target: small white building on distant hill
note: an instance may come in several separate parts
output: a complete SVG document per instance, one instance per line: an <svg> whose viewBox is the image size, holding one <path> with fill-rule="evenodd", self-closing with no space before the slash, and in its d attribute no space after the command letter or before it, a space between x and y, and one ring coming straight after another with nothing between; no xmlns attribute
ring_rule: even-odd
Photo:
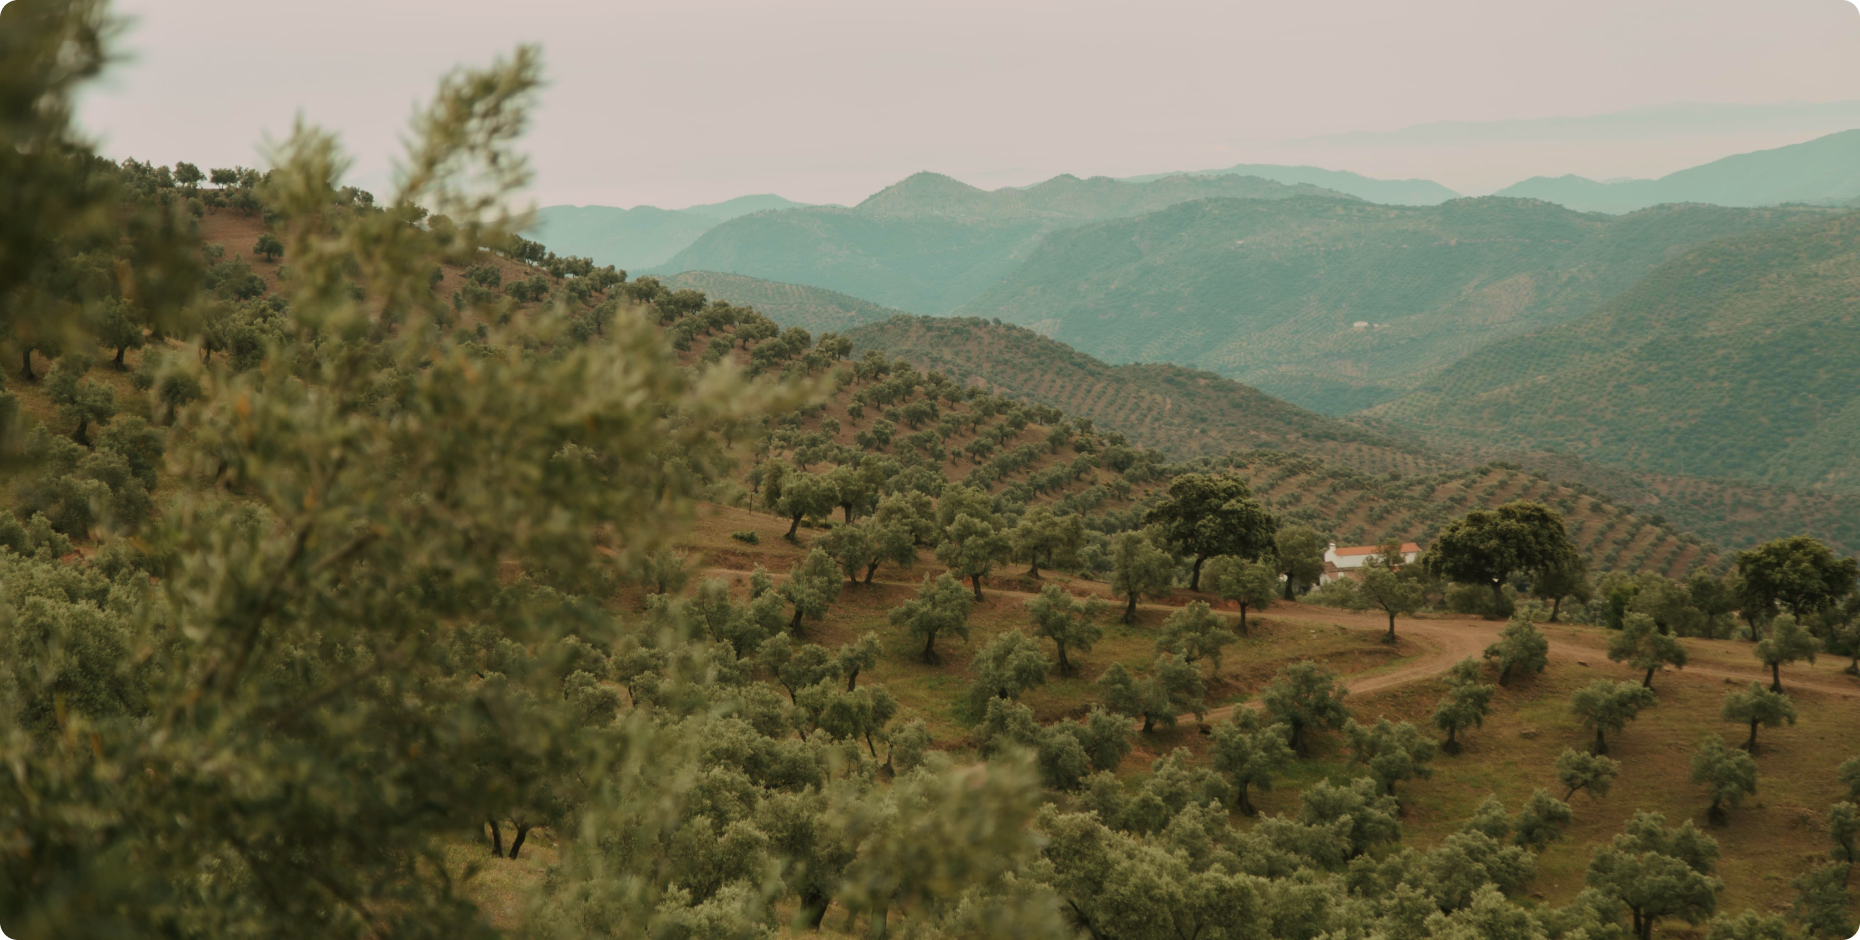
<svg viewBox="0 0 1860 940"><path fill-rule="evenodd" d="M1319 584L1328 584L1343 577L1357 577L1354 573L1364 567L1371 558L1382 551L1379 545L1340 547L1332 542L1324 553L1325 571L1320 575ZM1405 542L1400 547L1403 564L1413 564L1421 554L1421 547L1415 542Z"/></svg>

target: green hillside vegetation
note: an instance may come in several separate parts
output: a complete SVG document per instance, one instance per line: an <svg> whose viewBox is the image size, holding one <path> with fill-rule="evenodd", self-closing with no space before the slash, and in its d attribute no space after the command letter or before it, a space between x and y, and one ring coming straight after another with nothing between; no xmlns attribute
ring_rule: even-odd
<svg viewBox="0 0 1860 940"><path fill-rule="evenodd" d="M1394 207L1316 198L1279 200L1207 200L1053 234L1013 273L962 312L1026 325L1108 361L1168 361L1218 372L1305 407L1333 414L1348 413L1396 396L1489 342L1581 317L1687 247L1724 235L1781 226L1813 214L1813 210L1755 210L1695 206L1658 208L1619 218L1579 214L1546 203L1494 198L1458 200L1434 207Z"/></svg>
<svg viewBox="0 0 1860 940"><path fill-rule="evenodd" d="M1439 434L1562 450L1603 464L1661 473L1724 477L1805 487L1855 487L1860 472L1860 324L1853 312L1856 284L1860 284L1860 219L1844 215L1773 232L1751 234L1704 245L1665 265L1591 315L1568 324L1494 344L1450 368L1410 395L1372 410L1371 415Z"/></svg>
<svg viewBox="0 0 1860 940"><path fill-rule="evenodd" d="M674 290L696 290L712 298L743 306L751 306L782 327L801 327L815 333L835 331L844 332L904 314L899 311L828 289L775 282L739 275L702 271L691 271L659 278L667 287Z"/></svg>
<svg viewBox="0 0 1860 940"><path fill-rule="evenodd" d="M1664 203L1707 203L1726 206L1760 206L1793 203L1840 205L1860 195L1860 130L1848 130L1789 146L1731 156L1652 180L1634 180L1603 183L1577 176L1534 177L1501 190L1495 195L1551 201L1577 211L1625 213Z"/></svg>
<svg viewBox="0 0 1860 940"><path fill-rule="evenodd" d="M1289 186L1248 177L1205 178L1177 176L1140 184L1099 177L1086 180L1064 175L1027 188L984 191L940 174L918 173L849 208L817 207L741 217L717 226L657 270L667 274L698 270L741 274L774 281L828 288L916 314L942 314L972 299L1015 268L1048 232L1097 220L1138 214L1185 201L1213 196L1270 199L1320 192L1316 187Z"/></svg>
<svg viewBox="0 0 1860 940"><path fill-rule="evenodd" d="M1232 175L1251 176L1291 185L1302 184L1316 186L1384 205L1433 205L1459 198L1460 194L1440 184L1427 180L1390 180L1371 178L1353 172L1325 169L1316 167L1257 164L1238 164L1227 168L1193 171L1185 175L1202 176ZM1124 178L1132 182L1145 182L1179 174L1153 174Z"/></svg>
<svg viewBox="0 0 1860 940"><path fill-rule="evenodd" d="M1332 463L1371 473L1421 474L1447 469L1453 462L1344 422L1290 405L1237 382L1205 372L1164 364L1110 365L1023 327L973 318L904 317L852 330L845 334L857 349L873 349L1012 397L1058 409L1160 451L1177 460L1244 450L1277 450L1321 457Z"/></svg>
<svg viewBox="0 0 1860 940"><path fill-rule="evenodd" d="M0 353L0 628L0 919L20 938L169 936L203 940L902 937L990 940L1649 939L1707 930L1718 940L1844 934L1860 823L1860 687L1841 670L1860 656L1859 564L1807 539L1778 543L1677 584L1651 570L1606 572L1589 600L1574 557L1595 507L1556 509L1545 480L1504 468L1414 481L1413 499L1460 506L1420 565L1386 559L1301 601L1282 598L1311 581L1323 535L1295 524L1341 492L1339 476L1269 456L1199 473L1080 420L852 345L513 236L506 206L529 180L515 143L543 80L537 50L448 77L410 129L399 190L383 198L340 184L334 137L300 125L266 171L105 162L70 129L69 93L98 69L117 25L97 6L0 11L0 107L21 145L0 150ZM1519 608L1508 623L1453 612L1470 596ZM1552 603L1577 622L1540 624ZM1505 505L1478 512L1472 487Z"/></svg>

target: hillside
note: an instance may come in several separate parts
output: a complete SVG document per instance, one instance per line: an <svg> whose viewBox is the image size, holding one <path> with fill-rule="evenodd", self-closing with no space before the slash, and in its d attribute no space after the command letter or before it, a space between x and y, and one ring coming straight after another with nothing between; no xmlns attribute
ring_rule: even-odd
<svg viewBox="0 0 1860 940"><path fill-rule="evenodd" d="M1217 196L1251 199L1278 199L1322 191L1312 186L1293 187L1249 177L1171 177L1142 184L1061 176L1029 188L985 191L935 173L918 173L849 208L817 207L745 216L718 225L657 269L668 274L694 270L725 272L832 289L913 313L942 314L968 302L1013 270L1049 232L1098 220L1139 214L1186 201Z"/></svg>
<svg viewBox="0 0 1860 940"><path fill-rule="evenodd" d="M847 332L856 349L874 349L1002 394L1059 409L1074 417L1090 419L1100 429L1120 432L1175 459L1220 455L1237 450L1279 450L1315 456L1369 473L1427 474L1454 466L1449 461L1335 419L1282 402L1245 385L1205 372L1164 364L1110 365L1023 327L970 318L903 317Z"/></svg>
<svg viewBox="0 0 1860 940"><path fill-rule="evenodd" d="M590 257L599 265L613 265L626 270L641 270L664 263L718 223L746 214L789 208L802 205L773 194L739 197L719 203L669 210L646 205L625 209L597 205L581 206L559 205L539 208L529 234L553 246L560 254Z"/></svg>
<svg viewBox="0 0 1860 940"><path fill-rule="evenodd" d="M1238 164L1227 168L1193 171L1188 175L1201 176L1236 175L1251 176L1291 185L1303 184L1317 186L1377 203L1389 205L1434 205L1460 197L1459 193L1433 181L1420 179L1390 180L1367 177L1354 172L1325 169L1312 166L1293 166L1262 164ZM1124 178L1132 182L1145 182L1177 174L1154 174Z"/></svg>
<svg viewBox="0 0 1860 940"><path fill-rule="evenodd" d="M1799 486L1860 487L1860 349L1860 216L1847 215L1773 232L1751 234L1702 246L1665 265L1593 313L1577 321L1492 345L1449 369L1400 400L1375 408L1370 415L1445 436L1559 449L1591 460L1641 471L1727 477Z"/></svg>
<svg viewBox="0 0 1860 940"><path fill-rule="evenodd" d="M782 327L800 327L816 334L829 331L843 332L857 327L881 322L895 316L909 316L899 311L831 290L763 280L746 276L705 271L693 271L659 278L669 289L695 289L712 298L733 304L753 307Z"/></svg>
<svg viewBox="0 0 1860 940"><path fill-rule="evenodd" d="M1394 207L1305 196L1279 201L1212 199L1051 234L1022 266L961 312L1026 325L1108 361L1174 362L1221 373L1301 406L1332 414L1349 413L1395 397L1488 342L1579 318L1686 248L1716 237L1781 226L1828 210L1664 206L1623 217L1579 214L1547 203L1487 197L1428 207Z"/></svg>
<svg viewBox="0 0 1860 940"><path fill-rule="evenodd" d="M1728 206L1760 206L1786 203L1839 204L1860 196L1860 129L1848 130L1790 146L1735 155L1650 180L1599 182L1578 176L1534 177L1501 190L1496 195L1547 200L1577 211L1624 213L1664 203L1706 203Z"/></svg>

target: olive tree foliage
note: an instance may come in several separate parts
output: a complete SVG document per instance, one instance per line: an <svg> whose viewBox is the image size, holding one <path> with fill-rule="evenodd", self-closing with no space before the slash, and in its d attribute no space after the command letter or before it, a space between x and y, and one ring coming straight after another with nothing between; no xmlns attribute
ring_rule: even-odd
<svg viewBox="0 0 1860 940"><path fill-rule="evenodd" d="M1192 712L1198 717L1204 712L1205 683L1196 665L1167 652L1157 655L1146 675L1134 676L1120 663L1113 663L1097 680L1107 708L1112 712L1142 721L1142 733L1149 734L1158 724L1173 728L1180 714Z"/></svg>
<svg viewBox="0 0 1860 940"><path fill-rule="evenodd" d="M1175 570L1174 560L1139 532L1125 532L1112 539L1112 576L1110 582L1111 591L1127 600L1123 618L1125 624L1134 624L1139 596L1158 597L1166 596L1174 582Z"/></svg>
<svg viewBox="0 0 1860 940"><path fill-rule="evenodd" d="M1631 682L1614 682L1604 679L1596 679L1588 686L1578 690L1571 696L1571 712L1586 726L1594 730L1595 740L1592 749L1595 754L1607 754L1606 733L1618 732L1638 716L1639 711L1656 703L1658 699L1649 687Z"/></svg>
<svg viewBox="0 0 1860 940"><path fill-rule="evenodd" d="M1248 634L1248 610L1258 610L1269 606L1278 592L1279 582L1271 567L1264 563L1223 555L1210 560L1205 573L1208 591L1221 598L1235 603L1239 609L1239 634Z"/></svg>
<svg viewBox="0 0 1860 940"><path fill-rule="evenodd" d="M1213 733L1212 766L1233 785L1235 806L1243 813L1250 816L1259 815L1250 798L1250 790L1271 791L1275 777L1290 763L1293 756L1286 742L1287 734L1284 726L1264 724L1258 711L1250 708L1237 708L1228 720L1215 726Z"/></svg>
<svg viewBox="0 0 1860 940"><path fill-rule="evenodd" d="M1349 692L1337 680L1337 674L1307 659L1287 666L1279 672L1262 692L1262 703L1268 715L1288 728L1288 744L1299 757L1309 757L1311 732L1320 729L1340 730L1351 717L1342 702Z"/></svg>
<svg viewBox="0 0 1860 940"><path fill-rule="evenodd" d="M970 664L976 676L970 687L969 703L972 713L979 717L986 710L989 700L997 698L1008 700L1018 699L1021 694L1046 682L1051 665L1035 639L1019 629L1008 629L999 634L978 652Z"/></svg>
<svg viewBox="0 0 1860 940"><path fill-rule="evenodd" d="M1719 851L1717 842L1687 821L1676 828L1667 828L1662 813L1637 812L1608 845L1595 850L1584 879L1590 888L1618 901L1629 912L1632 935L1640 940L1651 940L1655 924L1662 918L1678 917L1695 926L1714 913L1722 883L1714 874Z"/></svg>
<svg viewBox="0 0 1860 940"><path fill-rule="evenodd" d="M1495 660L1499 671L1498 684L1504 687L1515 674L1540 674L1548 665L1548 641L1529 619L1513 618L1500 632L1497 640L1484 651L1484 658Z"/></svg>
<svg viewBox="0 0 1860 940"><path fill-rule="evenodd" d="M1401 554L1399 544L1389 544L1364 567L1362 581L1354 583L1354 589L1345 598L1352 609L1377 610L1387 615L1389 626L1384 642L1396 644L1396 618L1398 614L1414 614L1425 602L1425 585L1416 579L1413 572L1399 570Z"/></svg>
<svg viewBox="0 0 1860 940"><path fill-rule="evenodd" d="M982 581L1009 552L1009 539L988 520L969 515L965 512L957 515L946 530L946 539L936 548L936 555L956 576L971 580L975 601L982 601Z"/></svg>
<svg viewBox="0 0 1860 940"><path fill-rule="evenodd" d="M1727 691L1720 711L1724 720L1748 724L1749 733L1743 749L1754 754L1759 750L1758 737L1759 726L1778 727L1785 723L1794 725L1797 718L1797 711L1790 697L1783 693L1765 689L1759 682L1751 682L1747 689Z"/></svg>
<svg viewBox="0 0 1860 940"><path fill-rule="evenodd" d="M1108 606L1095 594L1081 601L1055 585L1048 585L1035 597L1026 602L1025 606L1036 637L1043 637L1054 641L1058 668L1062 675L1071 675L1076 671L1068 653L1088 652L1104 633L1096 621Z"/></svg>
<svg viewBox="0 0 1860 940"><path fill-rule="evenodd" d="M967 915L968 936L1057 936L1052 906L1001 902L1003 880L1032 862L1035 781L1012 765L909 776L887 792L847 775L829 786L826 747L779 735L783 713L745 684L733 646L691 636L689 612L669 601L624 622L598 601L682 528L705 484L725 470L715 442L741 423L799 397L786 389L749 384L730 366L686 371L638 315L618 315L604 342L556 344L563 324L546 309L462 341L435 322L428 275L435 260L457 260L513 224L498 207L527 174L511 147L540 76L537 55L527 48L497 67L453 75L415 124L396 195L371 212L332 212L343 159L330 136L302 126L280 146L265 196L293 264L287 319L258 370L198 364L203 398L189 411L190 434L170 440L168 467L221 485L178 490L174 507L127 542L101 544L92 563L4 554L0 646L0 810L0 920L15 935L330 938L497 937L461 887L444 845L486 821L550 825L569 850L525 918L530 936L766 936L784 869L812 907L827 883L839 903L880 925L894 911L929 925ZM86 197L54 162L75 156L39 131L109 24L93 3L57 2L7 10L0 67L8 145L0 147L0 187L12 207L0 227L50 241ZM63 330L70 310L14 308L15 252L0 250L0 327L14 340L30 329ZM417 223L416 205L447 216L453 244ZM825 802L780 813L778 794L813 790ZM30 204L12 197L31 186L50 188Z"/></svg>
<svg viewBox="0 0 1860 940"><path fill-rule="evenodd" d="M916 596L889 613L890 623L905 627L912 638L923 640L922 660L933 664L940 661L935 646L938 639L951 634L966 640L969 633L968 617L975 601L947 571L933 578L926 574Z"/></svg>
<svg viewBox="0 0 1860 940"><path fill-rule="evenodd" d="M1768 635L1754 646L1753 655L1772 672L1771 692L1783 692L1780 674L1781 666L1805 659L1813 664L1822 644L1794 615L1782 614L1774 618Z"/></svg>
<svg viewBox="0 0 1860 940"><path fill-rule="evenodd" d="M1366 767L1385 795L1394 796L1396 783L1412 778L1429 779L1432 775L1431 763L1438 746L1418 728L1409 722L1392 723L1381 717L1373 726L1364 726L1352 720L1346 722L1344 731L1350 745L1354 761Z"/></svg>
<svg viewBox="0 0 1860 940"><path fill-rule="evenodd" d="M1448 690L1438 703L1432 718L1434 726L1448 735L1439 748L1447 754L1458 754L1463 747L1457 736L1470 728L1482 726L1497 687L1483 680L1483 667L1480 661L1468 658L1457 663L1445 675Z"/></svg>
<svg viewBox="0 0 1860 940"><path fill-rule="evenodd" d="M1592 800L1606 796L1620 771L1620 763L1604 755L1567 748L1556 759L1554 766L1560 784L1566 788L1565 801L1571 799L1578 790L1587 790Z"/></svg>
<svg viewBox="0 0 1860 940"><path fill-rule="evenodd" d="M1221 673L1222 649L1236 640L1224 619L1214 612L1206 602L1195 601L1171 614L1164 622L1161 633L1156 642L1156 650L1171 652L1190 664L1206 660L1210 666L1209 678L1218 679Z"/></svg>
<svg viewBox="0 0 1860 940"><path fill-rule="evenodd" d="M1609 639L1607 655L1611 661L1622 662L1635 669L1644 671L1643 685L1651 689L1654 675L1667 664L1683 670L1689 656L1677 638L1659 631L1653 618L1644 614L1632 613L1625 616L1621 630Z"/></svg>
<svg viewBox="0 0 1860 940"><path fill-rule="evenodd" d="M1702 738L1691 763L1691 782L1704 786L1712 801L1708 810L1708 817L1713 823L1722 825L1727 819L1726 810L1738 806L1745 795L1754 794L1756 790L1757 767L1754 759L1744 750L1728 747L1720 736L1711 733Z"/></svg>

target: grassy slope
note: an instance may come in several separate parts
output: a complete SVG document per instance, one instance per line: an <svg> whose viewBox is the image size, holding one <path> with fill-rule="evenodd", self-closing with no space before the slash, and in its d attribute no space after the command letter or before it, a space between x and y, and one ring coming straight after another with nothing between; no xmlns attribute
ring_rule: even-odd
<svg viewBox="0 0 1860 940"><path fill-rule="evenodd" d="M1754 907L1768 914L1774 902L1793 896L1786 883L1827 852L1820 816L1841 793L1832 768L1860 750L1860 681L1841 674L1842 660L1823 658L1818 664L1791 666L1784 680L1854 691L1850 697L1793 688L1802 716L1797 727L1762 731L1759 792L1722 827L1709 830L1723 845L1724 911ZM1757 677L1761 672L1746 641L1685 640L1694 669L1664 674L1655 681L1662 702L1612 740L1612 754L1626 766L1612 794L1598 801L1579 794L1573 802L1577 817L1566 838L1545 851L1529 896L1557 904L1578 894L1590 849L1612 837L1635 810L1663 811L1672 824L1689 817L1704 826L1706 799L1686 780L1692 748L1705 733L1741 742L1744 729L1718 720L1723 692L1742 683L1712 672ZM1591 738L1568 713L1568 694L1598 677L1638 678L1605 658L1606 630L1565 625L1545 628L1554 640L1591 653L1553 662L1547 673L1501 690L1485 726L1469 734L1464 754L1436 759L1433 779L1403 783L1405 845L1424 850L1457 829L1487 795L1497 794L1514 810L1539 786L1557 791L1551 763L1565 747L1583 747ZM905 719L923 718L943 748L964 751L970 746L959 706L970 678L969 660L994 634L1024 625L1021 607L1037 585L1010 580L994 583L975 613L970 639L942 644L943 662L931 667L915 660L916 647L884 615L914 589L915 577L941 568L925 554L911 570L881 569L879 585L846 589L824 623L809 625L809 640L832 646L878 631L885 653L873 676L900 698ZM1348 677L1373 675L1421 658L1433 650L1429 640L1406 636L1393 649L1377 641L1385 623L1369 616L1293 603L1272 607L1256 620L1251 634L1228 648L1222 676L1210 686L1209 706L1247 700L1284 664L1311 657ZM1079 658L1079 676L1053 679L1024 699L1043 722L1080 715L1097 699L1092 680L1115 661L1134 666L1148 661L1161 620L1190 597L1182 591L1168 603L1143 605L1135 627L1111 626L1103 643ZM814 533L804 530L801 546L780 542L783 521L737 509L717 508L694 531L688 547L720 576L743 580L729 569L758 562L779 573L801 557ZM1297 792L1320 779L1343 781L1360 774L1338 736L1325 735L1312 760L1298 763L1278 788L1256 799L1264 812L1297 812ZM1433 678L1349 699L1359 721L1383 716L1425 725L1445 686ZM1143 738L1119 771L1125 778L1142 776L1151 761L1181 746L1205 760L1209 740L1190 725ZM1498 624L1432 613L1425 621L1495 635ZM749 528L760 531L764 542L748 555L724 533ZM1103 582L1049 577L1075 594L1105 593ZM1692 935L1680 924L1668 924L1664 936Z"/></svg>
<svg viewBox="0 0 1860 940"><path fill-rule="evenodd" d="M1026 189L981 190L937 174L919 173L850 208L814 207L747 216L717 225L659 269L666 273L699 270L738 273L775 281L824 287L916 313L945 313L970 300L1013 270L1047 232L1096 220L1138 214L1188 200L1220 196L1267 199L1324 191L1308 186L1289 186L1249 177L1171 177L1144 184L1063 176Z"/></svg>
<svg viewBox="0 0 1860 940"><path fill-rule="evenodd" d="M1487 342L1581 317L1683 249L1715 237L1781 225L1816 210L1751 210L1701 206L1663 207L1621 218L1581 215L1549 204L1498 198L1459 200L1432 207L1398 207L1316 198L1274 201L1208 200L1053 234L1022 266L962 311L1030 326L1110 361L1168 361L1214 370L1306 407L1341 415L1393 397Z"/></svg>
<svg viewBox="0 0 1860 940"><path fill-rule="evenodd" d="M1723 476L1802 486L1860 487L1860 321L1853 308L1860 291L1860 217L1844 216L1707 244L1667 264L1622 295L1576 322L1493 345L1457 364L1403 399L1372 409L1371 415L1449 437L1561 448L1594 461L1645 471Z"/></svg>

